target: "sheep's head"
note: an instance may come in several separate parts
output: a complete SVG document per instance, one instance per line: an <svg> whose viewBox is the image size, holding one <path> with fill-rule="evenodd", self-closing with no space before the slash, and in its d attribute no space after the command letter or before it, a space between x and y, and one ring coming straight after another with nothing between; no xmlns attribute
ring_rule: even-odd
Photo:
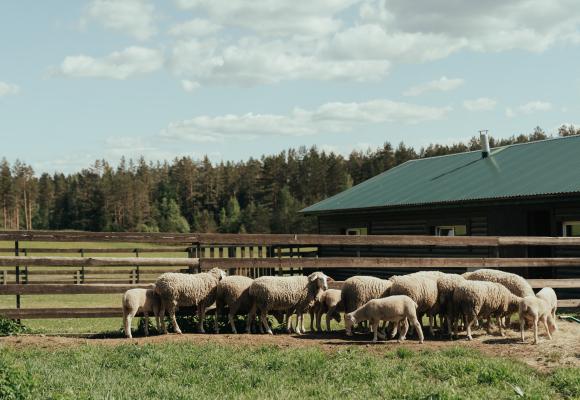
<svg viewBox="0 0 580 400"><path fill-rule="evenodd" d="M226 272L218 268L212 268L208 273L214 276L216 279L221 280L227 276Z"/></svg>
<svg viewBox="0 0 580 400"><path fill-rule="evenodd" d="M308 276L309 283L310 282L316 282L318 288L322 290L327 290L328 288L328 276L321 272L315 272Z"/></svg>
<svg viewBox="0 0 580 400"><path fill-rule="evenodd" d="M508 314L512 314L517 312L519 308L520 303L523 299L523 298L510 294L510 297L509 297L507 310Z"/></svg>
<svg viewBox="0 0 580 400"><path fill-rule="evenodd" d="M345 329L347 336L352 336L352 330L353 326L357 323L356 319L353 314L354 313L347 313L344 318L345 324Z"/></svg>

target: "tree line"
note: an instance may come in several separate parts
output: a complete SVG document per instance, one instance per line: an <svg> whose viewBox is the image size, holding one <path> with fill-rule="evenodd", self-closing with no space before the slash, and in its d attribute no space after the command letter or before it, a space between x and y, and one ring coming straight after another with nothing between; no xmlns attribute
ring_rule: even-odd
<svg viewBox="0 0 580 400"><path fill-rule="evenodd" d="M317 149L302 147L241 162L221 162L213 165L207 157L197 160L187 157L177 158L170 162L148 162L142 158L137 161L122 159L116 168L104 160L97 160L89 167L78 172L69 174L58 173L37 175L31 166L18 160L11 165L4 157L0 163L0 227L6 230L33 229L105 231L267 233L316 232L315 218L304 217L297 212L303 208L335 194L409 160L456 153L480 149L479 138L473 137L470 141L447 145L433 144L417 150L402 143L395 147L387 142L380 148L352 151L348 157ZM540 140L549 138L543 130L538 127L530 134L500 139L490 138L491 147ZM580 134L580 130L572 126L562 126L558 133L559 137Z"/></svg>

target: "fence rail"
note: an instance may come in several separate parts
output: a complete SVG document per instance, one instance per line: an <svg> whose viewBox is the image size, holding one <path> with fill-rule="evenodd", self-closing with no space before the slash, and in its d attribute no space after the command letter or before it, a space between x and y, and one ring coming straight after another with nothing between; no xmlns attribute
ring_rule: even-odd
<svg viewBox="0 0 580 400"><path fill-rule="evenodd" d="M43 318L90 318L117 317L122 314L120 308L112 307L78 308L20 308L20 297L32 295L119 294L133 287L147 288L162 273L172 271L190 273L220 267L229 272L248 276L302 274L303 269L395 269L399 270L477 268L578 268L578 278L556 279L528 279L533 288L549 286L559 290L580 289L580 257L538 258L500 258L499 248L506 246L568 246L580 249L580 238L530 237L480 237L380 236L208 234L116 233L26 231L0 231L0 295L17 296L16 308L0 309L0 315L14 319ZM481 247L491 249L489 257L318 257L319 246L339 246L359 248L382 247L453 248L468 247ZM559 307L580 308L580 299L559 300ZM332 287L340 288L343 282L332 282Z"/></svg>

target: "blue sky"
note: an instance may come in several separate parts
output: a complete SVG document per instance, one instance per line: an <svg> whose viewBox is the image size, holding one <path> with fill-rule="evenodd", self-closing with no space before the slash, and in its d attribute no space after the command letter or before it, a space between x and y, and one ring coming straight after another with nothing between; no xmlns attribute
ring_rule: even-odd
<svg viewBox="0 0 580 400"><path fill-rule="evenodd" d="M563 123L577 123L580 110L580 3L569 0L488 1L428 0L411 2L403 0L236 1L232 0L108 0L40 2L24 0L0 3L0 155L12 161L18 158L32 164L37 171L76 171L100 157L115 162L123 155L154 160L186 155L199 158L208 153L212 160L240 160L301 145L314 145L346 155L354 148L376 147L387 141L417 146L465 140L486 127L495 137L531 132L537 124L552 134Z"/></svg>

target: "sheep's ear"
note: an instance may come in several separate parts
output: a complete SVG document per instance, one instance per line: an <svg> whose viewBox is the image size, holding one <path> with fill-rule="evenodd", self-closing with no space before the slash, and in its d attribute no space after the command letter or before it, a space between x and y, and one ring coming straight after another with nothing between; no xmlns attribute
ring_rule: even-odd
<svg viewBox="0 0 580 400"><path fill-rule="evenodd" d="M309 281L315 281L317 280L319 276L318 277L317 273L314 273L309 276Z"/></svg>

